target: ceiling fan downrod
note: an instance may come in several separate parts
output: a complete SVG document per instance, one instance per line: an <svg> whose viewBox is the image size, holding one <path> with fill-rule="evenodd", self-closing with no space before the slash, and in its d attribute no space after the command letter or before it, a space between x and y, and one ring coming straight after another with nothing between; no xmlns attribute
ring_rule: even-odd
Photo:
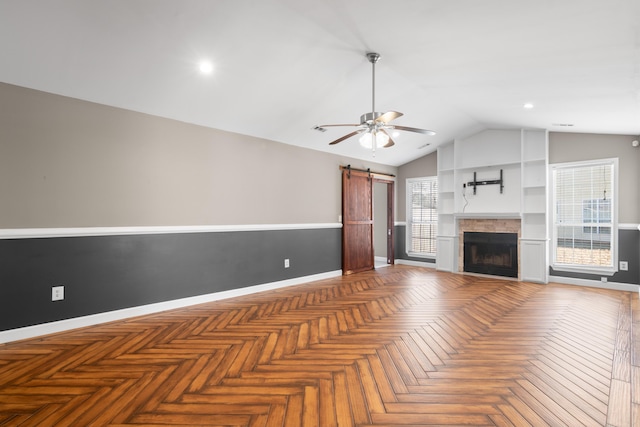
<svg viewBox="0 0 640 427"><path fill-rule="evenodd" d="M376 112L375 107L375 65L380 58L380 54L373 52L367 52L366 56L369 61L372 65L372 106L370 115L366 114L361 117L361 123L369 123L369 128L368 132L370 135L371 141L371 145L373 156L375 157L376 148L378 135L378 126L375 121L381 114Z"/></svg>
<svg viewBox="0 0 640 427"><path fill-rule="evenodd" d="M380 54L373 52L368 52L366 55L370 63L372 63L372 109L371 120L375 120L375 69L375 65L380 58Z"/></svg>

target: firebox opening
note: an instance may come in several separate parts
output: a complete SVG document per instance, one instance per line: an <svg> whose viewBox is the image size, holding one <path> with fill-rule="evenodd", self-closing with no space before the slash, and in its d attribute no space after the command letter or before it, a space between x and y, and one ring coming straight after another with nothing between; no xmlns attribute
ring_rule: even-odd
<svg viewBox="0 0 640 427"><path fill-rule="evenodd" d="M463 250L464 254L463 271L468 272L518 278L518 257L517 252L518 240L517 233L464 232Z"/></svg>

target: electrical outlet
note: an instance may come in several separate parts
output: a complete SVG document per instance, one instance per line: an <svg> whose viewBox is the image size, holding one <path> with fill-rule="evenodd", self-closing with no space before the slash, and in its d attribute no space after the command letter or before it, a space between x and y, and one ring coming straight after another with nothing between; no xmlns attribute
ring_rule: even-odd
<svg viewBox="0 0 640 427"><path fill-rule="evenodd" d="M64 286L56 286L52 287L52 301L57 301L64 300Z"/></svg>
<svg viewBox="0 0 640 427"><path fill-rule="evenodd" d="M607 277L601 277L601 282L603 283L607 283L608 280Z"/></svg>
<svg viewBox="0 0 640 427"><path fill-rule="evenodd" d="M289 268L290 266L290 260L288 259L284 259L284 268Z"/></svg>
<svg viewBox="0 0 640 427"><path fill-rule="evenodd" d="M620 261L619 264L619 269L622 271L628 271L628 262L626 261Z"/></svg>

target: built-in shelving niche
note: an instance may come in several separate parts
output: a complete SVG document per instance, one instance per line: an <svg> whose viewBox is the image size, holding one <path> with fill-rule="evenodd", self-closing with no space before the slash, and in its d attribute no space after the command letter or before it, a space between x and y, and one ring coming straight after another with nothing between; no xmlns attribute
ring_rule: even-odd
<svg viewBox="0 0 640 427"><path fill-rule="evenodd" d="M521 263L520 268L520 280L547 283L548 259L547 203L548 134L546 130L486 130L466 138L438 147L439 215L437 269L454 272L460 271L458 264L458 218L521 218L521 235L519 245ZM467 183L474 181L474 172L477 181L493 181L499 178L501 169L504 188L501 193L498 184L477 186L475 195Z"/></svg>

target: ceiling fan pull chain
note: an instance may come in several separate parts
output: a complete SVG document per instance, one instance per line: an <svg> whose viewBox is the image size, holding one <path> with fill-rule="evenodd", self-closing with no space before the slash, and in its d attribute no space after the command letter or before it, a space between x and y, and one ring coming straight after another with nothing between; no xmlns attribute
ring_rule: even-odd
<svg viewBox="0 0 640 427"><path fill-rule="evenodd" d="M372 144L371 142L372 148L372 156L375 157L377 141L377 135L375 132L371 132L371 134L372 140L371 138Z"/></svg>

